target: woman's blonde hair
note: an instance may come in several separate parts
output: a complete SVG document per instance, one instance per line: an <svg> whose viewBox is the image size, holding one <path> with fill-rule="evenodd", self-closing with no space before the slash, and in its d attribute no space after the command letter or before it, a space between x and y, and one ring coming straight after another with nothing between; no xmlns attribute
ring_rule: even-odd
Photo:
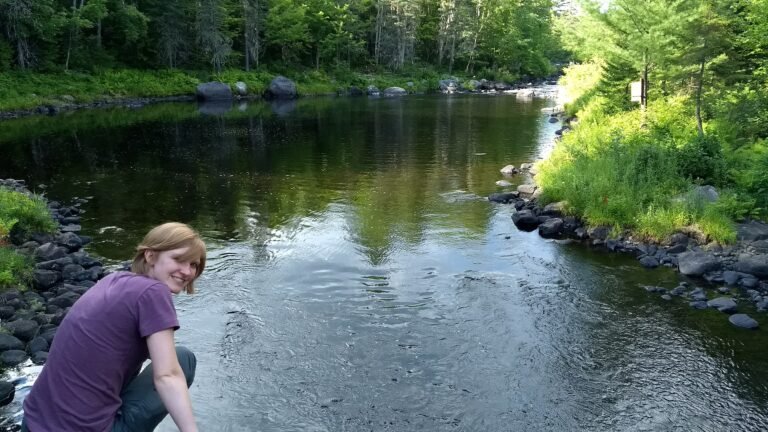
<svg viewBox="0 0 768 432"><path fill-rule="evenodd" d="M145 252L150 251L161 252L180 248L189 247L189 249L183 256L179 257L180 260L196 262L197 266L195 277L184 289L186 293L190 294L194 293L194 282L203 272L206 260L206 248L204 243L197 232L186 224L175 222L169 222L158 226L149 231L136 249L136 253L131 264L131 271L138 274L145 275L149 274L150 266L146 259Z"/></svg>

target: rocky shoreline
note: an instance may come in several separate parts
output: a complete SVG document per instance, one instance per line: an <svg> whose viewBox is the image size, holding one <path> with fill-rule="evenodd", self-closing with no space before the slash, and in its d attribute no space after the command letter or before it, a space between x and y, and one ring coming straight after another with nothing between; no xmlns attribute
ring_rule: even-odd
<svg viewBox="0 0 768 432"><path fill-rule="evenodd" d="M531 232L536 230L542 238L579 242L588 246L634 256L642 267L649 269L663 266L675 269L682 275L703 281L702 286L694 287L684 281L675 287L644 286L648 292L658 294L665 300L672 300L674 296L686 299L691 307L698 309L712 308L728 314L730 323L738 327L752 329L758 328L758 322L745 313L736 313L738 304L752 304L758 313L768 312L768 224L757 221L745 221L737 225L737 244L724 246L712 242L708 243L702 234L694 230L676 233L660 245L636 240L628 230L614 236L610 226L588 227L578 218L564 214L565 202L560 202L541 205L538 200L541 190L531 182L518 186L516 191L490 194L488 200L496 203L512 205L516 208L511 220L519 230ZM504 176L527 174L532 180L535 175L535 167L529 163L517 168L509 164L500 170ZM704 186L696 193L711 194L714 188ZM512 185L507 180L501 180L496 184L503 187ZM560 135L570 127L566 121L565 126L555 134ZM549 119L557 117L554 113Z"/></svg>
<svg viewBox="0 0 768 432"><path fill-rule="evenodd" d="M71 205L63 205L55 201L48 201L49 212L60 227L54 235L30 233L10 232L11 245L20 253L30 257L36 262L31 284L33 289L21 287L0 293L0 366L5 369L23 366L41 365L46 362L49 348L53 342L56 331L69 309L79 297L106 274L101 261L90 256L81 248L92 240L80 234L80 206L87 200L79 199ZM10 381L0 381L0 406L8 405L13 401L16 391L32 386L22 374ZM0 186L26 194L30 194L23 181L10 179L0 180ZM1 419L0 427L13 425L6 423L14 419Z"/></svg>

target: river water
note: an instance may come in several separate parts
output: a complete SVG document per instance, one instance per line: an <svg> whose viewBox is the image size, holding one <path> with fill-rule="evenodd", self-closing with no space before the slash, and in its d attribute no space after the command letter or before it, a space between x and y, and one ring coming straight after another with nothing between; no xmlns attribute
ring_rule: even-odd
<svg viewBox="0 0 768 432"><path fill-rule="evenodd" d="M83 233L94 238L88 250L113 265L129 258L133 247L150 226L173 219L195 225L209 244L209 264L194 296L179 296L176 303L181 323L176 339L198 354L198 372L191 394L201 430L220 431L691 431L758 431L768 429L768 338L764 330L751 332L730 327L726 315L713 311L694 311L680 298L667 302L642 288L646 285L676 287L681 277L669 269L644 270L633 259L518 231L511 222L512 207L487 202L503 165L534 161L549 151L555 128L540 111L551 102L503 96L414 96L396 99L306 99L281 105L243 104L220 116L201 113L191 104L158 105L138 110L114 109L0 123L0 177L26 178L31 188L66 203L84 196ZM176 430L168 420L159 430Z"/></svg>

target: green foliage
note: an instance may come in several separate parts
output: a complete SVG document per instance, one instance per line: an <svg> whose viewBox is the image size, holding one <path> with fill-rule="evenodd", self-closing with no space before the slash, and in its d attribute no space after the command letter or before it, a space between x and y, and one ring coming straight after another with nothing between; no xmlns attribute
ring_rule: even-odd
<svg viewBox="0 0 768 432"><path fill-rule="evenodd" d="M0 187L0 243L6 240L8 235L12 229L16 228L26 232L53 232L56 227L47 208L46 204L43 199L34 196L32 197Z"/></svg>
<svg viewBox="0 0 768 432"><path fill-rule="evenodd" d="M17 253L11 248L0 246L0 291L13 287L19 286L23 286L30 282L32 278L33 268L33 264L31 260Z"/></svg>

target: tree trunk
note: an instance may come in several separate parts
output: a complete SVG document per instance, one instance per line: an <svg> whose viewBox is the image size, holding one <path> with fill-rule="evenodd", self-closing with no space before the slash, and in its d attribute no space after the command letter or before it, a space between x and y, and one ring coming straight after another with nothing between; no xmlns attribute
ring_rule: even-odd
<svg viewBox="0 0 768 432"><path fill-rule="evenodd" d="M704 136L703 125L701 114L701 100L705 67L706 59L705 57L702 57L701 61L700 61L697 86L696 97L696 107L695 112L697 124L698 135L700 138Z"/></svg>

